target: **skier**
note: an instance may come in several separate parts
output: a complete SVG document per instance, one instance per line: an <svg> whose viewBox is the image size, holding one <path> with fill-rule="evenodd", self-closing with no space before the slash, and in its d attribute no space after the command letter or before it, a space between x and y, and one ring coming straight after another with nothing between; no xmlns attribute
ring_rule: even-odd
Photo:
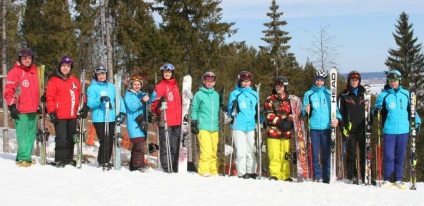
<svg viewBox="0 0 424 206"><path fill-rule="evenodd" d="M236 150L236 167L237 173L240 178L256 178L255 138L256 116L257 112L258 96L257 92L253 90L251 86L253 77L251 73L247 71L243 71L238 74L238 81L234 90L230 93L227 110L233 119L233 123L231 124L232 134Z"/></svg>
<svg viewBox="0 0 424 206"><path fill-rule="evenodd" d="M145 153L148 124L145 119L145 107L152 102L151 101L155 99L156 94L153 92L150 98L149 93L145 93L140 90L143 86L143 81L141 76L136 75L132 76L129 82L130 86L130 89L126 91L124 99L126 109L127 113L127 128L131 143L132 143L131 156L129 166L129 171L135 171L146 172L149 167L145 163L145 158L144 160Z"/></svg>
<svg viewBox="0 0 424 206"><path fill-rule="evenodd" d="M365 182L365 117L365 107L364 96L365 88L361 84L361 74L357 71L353 70L348 74L346 87L338 96L338 105L343 121L340 122L340 129L343 140L347 142L347 152L346 163L347 177L351 184L358 184L356 161L357 153L356 148L359 146L360 161L362 182Z"/></svg>
<svg viewBox="0 0 424 206"><path fill-rule="evenodd" d="M41 107L39 107L40 96L38 74L34 62L35 52L28 48L24 48L20 50L18 59L15 63L13 68L8 72L6 79L6 83L3 96L8 106L11 118L14 119L17 136L17 147L18 145L16 160L16 164L21 167L28 167L36 163L31 157L37 130L37 121L36 114L41 112Z"/></svg>
<svg viewBox="0 0 424 206"><path fill-rule="evenodd" d="M46 94L47 112L50 118L50 122L54 124L56 137L55 138L55 159L53 165L59 168L62 168L69 164L75 166L77 162L73 160L74 152L74 143L73 136L76 131L78 105L85 100L80 99L81 89L81 85L79 79L70 74L73 68L73 62L71 58L65 55L61 60L56 71L56 74L48 81ZM89 108L85 105L79 112L81 118L86 118L89 110Z"/></svg>
<svg viewBox="0 0 424 206"><path fill-rule="evenodd" d="M161 166L164 172L173 172L177 173L178 171L179 145L180 141L182 113L182 100L176 80L174 77L174 73L175 67L171 64L167 63L160 67L162 75L162 80L155 86L156 98L152 103L152 112L161 117L158 124L159 128L160 154L160 158ZM165 123L168 130L169 144L169 148L166 146ZM171 165L168 164L168 155L170 158ZM166 116L161 115L165 110ZM169 149L170 154L166 150ZM163 122L164 118L167 120Z"/></svg>
<svg viewBox="0 0 424 206"><path fill-rule="evenodd" d="M313 177L315 182L320 182L322 177L322 183L329 183L330 179L331 155L330 147L331 141L331 127L337 127L339 121L341 121L341 115L337 109L337 118L331 119L331 92L325 85L327 74L324 70L316 71L315 82L310 89L305 93L303 99L302 115L307 115L310 119L310 128L312 145L313 173L314 171ZM321 149L321 168L319 161L319 150Z"/></svg>
<svg viewBox="0 0 424 206"><path fill-rule="evenodd" d="M100 144L98 152L97 160L100 166L107 169L111 169L112 165L110 162L113 144L113 139L115 131L115 121L117 120L121 123L123 123L125 119L125 110L124 103L121 97L116 97L115 92L115 86L108 81L106 67L102 66L97 66L94 70L93 80L87 90L87 105L92 111L92 121ZM115 98L120 98L120 114L115 118Z"/></svg>
<svg viewBox="0 0 424 206"><path fill-rule="evenodd" d="M205 72L202 77L202 86L194 96L191 108L191 130L193 134L198 134L198 139L200 147L200 158L198 168L198 173L202 176L206 177L215 176L218 174L217 164L218 166L217 157L217 153L219 137L218 134L219 128L218 124L219 118L218 119L220 106L219 95L214 89L216 79L216 75L212 72Z"/></svg>
<svg viewBox="0 0 424 206"><path fill-rule="evenodd" d="M270 179L276 180L293 181L290 177L290 162L285 158L286 154L290 153L290 140L292 135L293 125L293 119L288 90L288 78L281 76L274 78L274 87L270 96L266 100L264 104L264 112L267 123L267 132L268 136L267 141L267 149L269 161L269 165Z"/></svg>
<svg viewBox="0 0 424 206"><path fill-rule="evenodd" d="M381 111L383 122L384 156L383 160L384 172L384 180L381 187L392 187L393 185L401 189L407 189L403 181L403 174L404 158L409 137L410 127L409 117L410 105L410 95L408 90L402 88L401 83L402 78L401 73L397 70L392 70L388 72L386 77L387 81L383 91L378 96L375 104L374 115L379 109ZM418 132L420 128L421 120L417 112L415 120Z"/></svg>

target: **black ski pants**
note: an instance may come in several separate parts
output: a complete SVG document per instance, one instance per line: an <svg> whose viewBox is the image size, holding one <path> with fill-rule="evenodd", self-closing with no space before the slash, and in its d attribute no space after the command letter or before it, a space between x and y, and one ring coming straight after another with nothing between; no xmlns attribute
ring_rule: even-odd
<svg viewBox="0 0 424 206"><path fill-rule="evenodd" d="M352 179L353 177L357 177L357 167L356 163L357 157L357 144L359 147L359 158L361 177L364 182L365 172L365 134L361 132L357 132L359 133L349 133L349 137L347 141L347 152L346 165L347 175L348 179Z"/></svg>
<svg viewBox="0 0 424 206"><path fill-rule="evenodd" d="M179 147L180 142L181 126L169 126L168 129L169 142L170 150L170 156L172 165L172 169L171 172L178 172ZM165 131L165 127L159 127L159 132L160 152L160 156L161 166L163 170L163 171L167 172L170 165L168 165L168 157L166 140Z"/></svg>
<svg viewBox="0 0 424 206"><path fill-rule="evenodd" d="M76 127L77 119L60 119L58 123L54 125L56 137L55 138L55 162L66 161L71 161L73 160L74 150L74 144L73 135L74 135L76 131Z"/></svg>
<svg viewBox="0 0 424 206"><path fill-rule="evenodd" d="M107 122L109 123L101 122L95 122L93 124L95 128L97 137L98 137L100 145L99 147L97 159L97 160L100 166L106 163L109 163L111 158L112 152L115 127L115 122ZM109 126L108 131L105 131L105 125L108 124ZM108 132L108 135L106 135L106 132Z"/></svg>

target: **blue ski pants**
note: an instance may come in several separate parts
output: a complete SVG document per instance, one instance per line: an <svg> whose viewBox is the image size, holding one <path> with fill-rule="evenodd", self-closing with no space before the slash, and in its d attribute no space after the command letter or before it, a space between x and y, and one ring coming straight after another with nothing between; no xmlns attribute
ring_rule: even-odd
<svg viewBox="0 0 424 206"><path fill-rule="evenodd" d="M403 177L403 167L405 154L409 137L409 133L402 134L384 134L384 160L383 158L384 166L384 180L391 181L391 175L395 172L395 181L402 181Z"/></svg>
<svg viewBox="0 0 424 206"><path fill-rule="evenodd" d="M330 179L331 154L330 148L331 138L331 130L329 129L327 130L311 130L312 150L312 154L314 174L314 180L318 180L322 178L323 182L328 182ZM321 148L321 166L319 160L319 154Z"/></svg>

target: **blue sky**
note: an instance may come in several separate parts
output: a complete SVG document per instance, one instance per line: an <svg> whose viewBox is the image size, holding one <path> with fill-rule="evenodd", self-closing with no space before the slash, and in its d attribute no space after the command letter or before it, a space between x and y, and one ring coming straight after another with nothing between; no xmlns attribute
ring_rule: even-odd
<svg viewBox="0 0 424 206"><path fill-rule="evenodd" d="M281 28L289 33L292 38L288 43L291 47L290 52L295 54L299 63L303 65L310 54L306 49L310 47L314 35L318 35L321 26L327 26L328 35L335 37L333 41L337 48L339 54L335 60L340 71L344 73L354 70L362 72L376 72L386 70L385 61L388 55L389 48L397 48L392 35L395 31L395 26L402 11L406 12L409 16L409 23L413 23L414 37L418 38L418 43L424 43L424 0L277 0L277 4L280 6L279 11L284 13L281 19L287 21L287 25ZM264 36L262 32L266 27L262 24L271 20L265 13L270 12L271 0L224 0L221 4L223 11L223 22L235 22L233 29L238 28L237 33L226 41L233 42L246 41L246 44L256 47L266 45L260 38Z"/></svg>

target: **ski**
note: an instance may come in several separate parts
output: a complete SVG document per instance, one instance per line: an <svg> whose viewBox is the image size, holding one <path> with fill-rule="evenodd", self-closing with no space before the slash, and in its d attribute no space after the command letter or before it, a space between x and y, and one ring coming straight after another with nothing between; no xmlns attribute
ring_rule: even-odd
<svg viewBox="0 0 424 206"><path fill-rule="evenodd" d="M331 119L332 119L336 118L337 106L337 77L338 73L336 68L334 67L330 69L330 78L331 98ZM331 156L330 183L332 183L336 181L336 129L335 127L331 127L331 143L330 141Z"/></svg>
<svg viewBox="0 0 424 206"><path fill-rule="evenodd" d="M371 136L372 131L371 124L371 87L367 84L364 85L365 91L364 95L365 109L365 166L364 164L365 170L365 185L370 185L372 184L371 179L371 161L372 157Z"/></svg>
<svg viewBox="0 0 424 206"><path fill-rule="evenodd" d="M121 168L121 146L122 138L121 129L121 125L119 121L116 121L115 129L115 133L113 149L114 159L113 163L114 170L120 170ZM123 73L123 70L119 70L114 76L115 92L115 112L117 117L120 113L120 109L121 105L120 106L121 96L121 89Z"/></svg>
<svg viewBox="0 0 424 206"><path fill-rule="evenodd" d="M295 141L296 143L296 152L297 158L296 156L297 167L296 171L297 177L298 182L302 182L307 180L309 176L308 161L307 140L305 132L304 123L301 118L301 114L302 102L299 97L293 95L289 95L291 110L293 117Z"/></svg>
<svg viewBox="0 0 424 206"><path fill-rule="evenodd" d="M416 124L415 120L416 114L416 103L417 99L416 94L416 89L411 87L410 92L410 127L411 125L410 132L410 138L411 136L410 145L410 189L412 190L416 190L416 166L417 162L416 145L415 141L417 136Z"/></svg>
<svg viewBox="0 0 424 206"><path fill-rule="evenodd" d="M258 96L257 107L256 119L257 129L257 143L256 141L257 147L257 152L259 161L257 172L258 170L258 179L261 179L262 177L262 154L261 150L262 144L261 125L260 102L260 91L261 83L255 85L256 91Z"/></svg>
<svg viewBox="0 0 424 206"><path fill-rule="evenodd" d="M46 118L45 91L45 75L44 77L45 69L45 65L37 65L38 78L40 87L39 86L40 95L41 93L42 97L40 100L40 107L41 111L39 117L39 128L37 134L37 144L38 150L40 157L40 164L42 165L46 165L47 163L47 146L46 146L49 135L49 133L46 128L46 124L45 122Z"/></svg>
<svg viewBox="0 0 424 206"><path fill-rule="evenodd" d="M180 139L179 156L178 171L181 172L187 172L187 161L188 151L187 144L190 132L190 115L189 117L190 111L189 112L192 95L192 78L190 75L186 75L183 77L182 96L182 117L181 134Z"/></svg>
<svg viewBox="0 0 424 206"><path fill-rule="evenodd" d="M224 124L224 113L223 106L225 91L225 87L222 87L220 91L219 92L220 110L219 111L219 137L218 156L218 171L221 176L225 176L225 150L225 143Z"/></svg>
<svg viewBox="0 0 424 206"><path fill-rule="evenodd" d="M77 146L77 154L76 167L80 170L82 166L83 156L82 150L83 146L83 142L85 142L85 137L86 133L85 129L84 120L83 118L78 118L77 120L77 124L76 133L74 137L74 142L76 142ZM81 91L79 104L78 109L78 113L84 107L85 87L85 82L86 70L82 68L80 76L80 85Z"/></svg>

